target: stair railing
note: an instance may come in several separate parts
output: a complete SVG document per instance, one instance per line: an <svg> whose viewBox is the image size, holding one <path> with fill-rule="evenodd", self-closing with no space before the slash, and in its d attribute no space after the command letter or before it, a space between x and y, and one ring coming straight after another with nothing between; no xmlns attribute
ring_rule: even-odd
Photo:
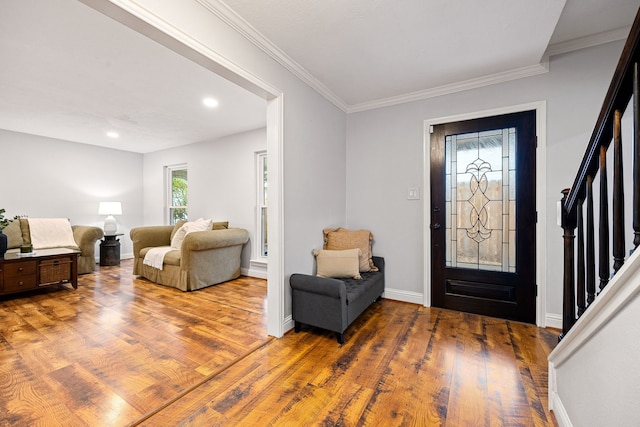
<svg viewBox="0 0 640 427"><path fill-rule="evenodd" d="M622 117L631 99L633 108L633 165L632 180L633 202L632 207L634 239L633 244L636 249L640 242L640 18L639 9L617 66L588 145L572 187L563 191L561 223L564 233L563 320L561 339L571 328L577 320L594 301L598 293L606 287L611 277L621 268L625 261L624 197L623 163L621 125ZM594 178L599 174L598 226L598 286L596 290L596 257L593 186ZM613 141L613 193L610 198L608 187L607 153ZM610 201L612 205L612 230L610 230L609 207ZM610 266L610 249L613 256L613 272ZM610 231L613 235L611 249L610 245Z"/></svg>

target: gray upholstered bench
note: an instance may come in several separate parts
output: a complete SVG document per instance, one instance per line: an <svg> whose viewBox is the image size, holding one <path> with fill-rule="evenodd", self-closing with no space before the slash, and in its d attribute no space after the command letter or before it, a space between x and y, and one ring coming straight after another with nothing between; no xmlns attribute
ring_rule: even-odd
<svg viewBox="0 0 640 427"><path fill-rule="evenodd" d="M366 309L375 301L380 300L385 288L384 270L385 268L384 257L372 257L374 264L380 271L361 273L362 279L338 279L326 278L303 274L292 274L290 278L290 284L292 291L292 316L295 323L295 332L299 331L302 324L313 326L336 332L339 344L344 344L344 333L348 326Z"/></svg>

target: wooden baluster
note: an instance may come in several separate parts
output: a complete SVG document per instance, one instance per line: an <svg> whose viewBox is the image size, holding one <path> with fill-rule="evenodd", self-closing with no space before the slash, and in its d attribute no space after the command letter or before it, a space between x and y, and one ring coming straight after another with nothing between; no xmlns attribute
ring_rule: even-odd
<svg viewBox="0 0 640 427"><path fill-rule="evenodd" d="M585 274L585 262L584 239L583 208L583 198L579 198L577 206L577 268L576 272L577 288L577 314L579 318L584 313L586 306L585 297L586 297Z"/></svg>
<svg viewBox="0 0 640 427"><path fill-rule="evenodd" d="M633 160L633 208L632 208L634 236L634 249L640 245L640 76L639 65L636 61L634 65L633 92L633 111L634 123Z"/></svg>
<svg viewBox="0 0 640 427"><path fill-rule="evenodd" d="M564 231L564 262L563 285L563 330L557 339L561 340L571 328L574 324L576 320L574 270L574 230L576 226L574 214L569 214L564 209L570 189L564 189L562 192L563 196L562 201L562 227Z"/></svg>
<svg viewBox="0 0 640 427"><path fill-rule="evenodd" d="M594 229L595 231L594 220L593 193L593 178L590 174L587 178L587 187L586 240L586 281L587 303L589 305L594 301L595 297L596 282L595 275L595 242Z"/></svg>
<svg viewBox="0 0 640 427"><path fill-rule="evenodd" d="M621 134L621 122L622 114L620 110L615 110L614 115L614 134L613 143L614 147L613 196L613 254L614 262L613 266L614 274L621 268L625 260L624 214L624 195L623 166Z"/></svg>
<svg viewBox="0 0 640 427"><path fill-rule="evenodd" d="M600 148L599 166L600 176L600 196L599 239L599 271L600 283L599 288L601 292L608 283L610 274L609 247L609 224L608 201L608 192L606 162L606 147L602 146Z"/></svg>

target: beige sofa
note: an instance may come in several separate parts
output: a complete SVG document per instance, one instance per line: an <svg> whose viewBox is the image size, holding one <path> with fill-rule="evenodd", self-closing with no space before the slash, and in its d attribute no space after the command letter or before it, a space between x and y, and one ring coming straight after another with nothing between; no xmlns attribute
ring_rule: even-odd
<svg viewBox="0 0 640 427"><path fill-rule="evenodd" d="M133 274L143 277L156 283L177 288L183 291L190 291L199 289L237 278L240 274L241 253L244 245L249 241L248 231L240 228L228 228L228 223L224 222L213 223L213 229L202 231L196 231L185 235L180 249L169 250L164 257L161 269L144 264L144 259L147 253L151 248L171 245L171 241L174 235L184 222L180 222L174 226L149 226L133 228L130 232L130 236L133 243L134 261Z"/></svg>
<svg viewBox="0 0 640 427"><path fill-rule="evenodd" d="M97 241L103 237L103 231L100 227L79 225L72 225L71 227L76 245L65 245L64 247L80 251L78 262L78 274L83 274L92 272L96 269L95 245ZM8 252L16 252L20 251L20 246L24 244L31 244L31 235L29 225L28 218L21 218L12 222L2 231L7 237L7 242Z"/></svg>

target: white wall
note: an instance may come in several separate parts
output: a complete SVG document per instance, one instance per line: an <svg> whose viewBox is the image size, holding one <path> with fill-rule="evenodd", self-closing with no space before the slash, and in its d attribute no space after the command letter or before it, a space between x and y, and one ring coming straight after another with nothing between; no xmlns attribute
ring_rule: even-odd
<svg viewBox="0 0 640 427"><path fill-rule="evenodd" d="M103 227L105 217L97 214L99 201L122 201L123 215L116 218L120 232L126 234L121 237L121 256L132 256L132 246L128 235L130 228L140 223L142 216L142 155L133 153L3 130L0 130L0 150L2 161L2 195L0 206L7 211L5 216L10 218L16 215L26 215L30 217L68 217L72 224L91 225ZM96 256L100 252L96 245Z"/></svg>
<svg viewBox="0 0 640 427"><path fill-rule="evenodd" d="M558 345L549 356L549 406L554 412L560 426L637 426L640 419L640 383L640 366L637 362L640 350L640 252L635 252L613 278L604 290Z"/></svg>
<svg viewBox="0 0 640 427"><path fill-rule="evenodd" d="M640 371L638 360L640 353L640 293L636 295L629 304L620 310L618 314L568 360L557 369L558 393L573 426L637 426L640 419L640 386L638 382Z"/></svg>
<svg viewBox="0 0 640 427"><path fill-rule="evenodd" d="M547 100L547 212L538 213L547 217L547 312L559 316L562 312L562 231L556 225L556 203L561 197L560 190L571 186L597 117L624 43L620 41L557 56L551 58L549 73L486 87L420 101L358 113L350 114L347 121L347 224L353 228L370 228L375 236L374 253L385 256L387 264L387 287L411 294L423 294L423 258L431 255L423 253L423 216L422 201L407 200L407 187L421 186L423 175L423 124L424 120ZM427 189L422 188L421 197L430 197Z"/></svg>
<svg viewBox="0 0 640 427"><path fill-rule="evenodd" d="M211 218L215 221L229 221L229 226L248 229L251 241L244 248L242 259L242 268L248 268L255 237L256 210L256 177L255 152L265 150L267 145L266 136L266 129L262 128L212 141L192 144L176 148L149 153L144 156L144 225L155 225L168 224L165 212L166 201L163 183L166 166L182 163L187 164L189 185L188 198L189 207L188 214L190 219L202 218Z"/></svg>

